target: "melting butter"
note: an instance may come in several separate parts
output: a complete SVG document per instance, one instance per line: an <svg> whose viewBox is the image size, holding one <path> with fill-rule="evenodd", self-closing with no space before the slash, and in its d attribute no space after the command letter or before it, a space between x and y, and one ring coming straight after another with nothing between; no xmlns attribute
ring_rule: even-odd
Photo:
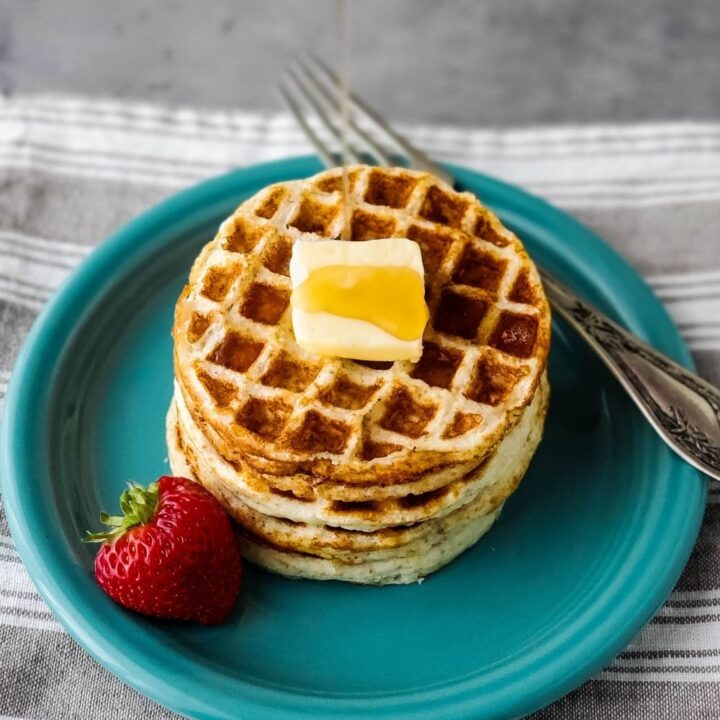
<svg viewBox="0 0 720 720"><path fill-rule="evenodd" d="M428 318L428 312L424 297L424 282L416 271L407 267L382 267L367 265L335 265L321 267L311 271L308 277L293 293L293 306L307 312L326 312L343 317L369 322L400 340L412 340L421 336Z"/></svg>
<svg viewBox="0 0 720 720"><path fill-rule="evenodd" d="M363 241L318 240L314 241L299 240L294 244L290 265L290 276L293 289L291 299L293 329L297 342L308 351L316 354L364 360L418 360L422 352L422 337L428 314L424 296L424 272L421 253L418 244L404 237Z"/></svg>

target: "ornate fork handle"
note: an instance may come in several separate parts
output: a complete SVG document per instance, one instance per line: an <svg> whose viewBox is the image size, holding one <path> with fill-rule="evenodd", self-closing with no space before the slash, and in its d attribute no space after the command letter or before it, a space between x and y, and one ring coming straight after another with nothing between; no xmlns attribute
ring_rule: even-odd
<svg viewBox="0 0 720 720"><path fill-rule="evenodd" d="M662 438L683 458L716 480L720 480L720 391L635 338L597 311L582 302L566 288L551 278L544 276L547 293L555 309L570 322L597 353L617 378ZM336 98L318 78L318 74L336 90L342 85L332 70L316 59L289 76L294 93L283 87L282 94L291 111L326 165L333 166L336 162L331 146L306 120L302 110L294 95L303 99L315 112L316 118L329 136L342 146L339 125L330 119ZM362 119L380 133L389 145L408 158L410 167L427 170L453 184L454 179L394 131L377 112L368 107L359 97L350 94L350 102L355 116ZM395 162L351 117L348 127L361 149L381 165ZM364 162L363 154L346 143L345 148L357 162Z"/></svg>
<svg viewBox="0 0 720 720"><path fill-rule="evenodd" d="M657 431L672 448L687 461L714 479L720 481L720 391L694 374L680 366L624 330L602 313L583 302L561 283L543 273L543 280L547 293L557 312L575 328L593 348L626 390L630 396Z"/></svg>

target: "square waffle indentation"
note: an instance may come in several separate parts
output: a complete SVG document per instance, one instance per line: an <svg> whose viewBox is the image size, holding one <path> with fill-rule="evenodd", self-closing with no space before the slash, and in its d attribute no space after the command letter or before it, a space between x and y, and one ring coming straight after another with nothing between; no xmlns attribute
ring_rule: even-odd
<svg viewBox="0 0 720 720"><path fill-rule="evenodd" d="M523 270L518 276L514 283L508 299L513 302L525 304L534 304L536 301L536 291L529 278L529 273Z"/></svg>
<svg viewBox="0 0 720 720"><path fill-rule="evenodd" d="M351 239L354 241L359 241L391 237L395 229L395 221L391 218L382 218L358 209L354 211L351 220Z"/></svg>
<svg viewBox="0 0 720 720"><path fill-rule="evenodd" d="M223 248L231 252L240 253L246 253L253 249L260 240L267 228L265 227L254 225L244 218L240 217L235 217L233 222L232 229L225 233L222 243Z"/></svg>
<svg viewBox="0 0 720 720"><path fill-rule="evenodd" d="M275 187L270 189L268 193L255 210L256 215L268 219L272 218L284 200L288 192L283 187Z"/></svg>
<svg viewBox="0 0 720 720"><path fill-rule="evenodd" d="M418 225L411 225L407 230L407 237L417 242L420 247L422 255L424 269L426 273L434 273L438 270L454 239L452 233L438 229L428 229Z"/></svg>
<svg viewBox="0 0 720 720"><path fill-rule="evenodd" d="M436 310L433 325L435 329L441 332L471 340L475 338L480 324L488 308L488 304L483 300L459 294L448 288L443 288L438 306Z"/></svg>
<svg viewBox="0 0 720 720"><path fill-rule="evenodd" d="M316 184L317 189L324 193L342 192L343 188L342 185L343 183L342 174L340 173L334 176L323 178ZM353 192L358 175L358 171L352 171L348 173L349 186L349 190Z"/></svg>
<svg viewBox="0 0 720 720"><path fill-rule="evenodd" d="M518 381L528 373L528 369L524 367L516 367L502 363L490 355L481 358L476 364L472 372L470 385L465 393L466 397L474 401L493 406L501 404L513 389Z"/></svg>
<svg viewBox="0 0 720 720"><path fill-rule="evenodd" d="M361 455L362 459L367 461L388 456L402 449L400 446L389 443L383 443L367 440L363 444L361 450Z"/></svg>
<svg viewBox="0 0 720 720"><path fill-rule="evenodd" d="M284 352L274 359L269 368L261 378L261 382L267 386L283 388L299 393L306 389L313 381L319 371L319 366L301 361Z"/></svg>
<svg viewBox="0 0 720 720"><path fill-rule="evenodd" d="M399 386L394 388L388 399L384 414L380 422L380 426L388 430L413 438L419 437L425 433L426 427L437 411L437 405L430 403L423 403L416 401L412 394L406 387Z"/></svg>
<svg viewBox="0 0 720 720"><path fill-rule="evenodd" d="M529 358L532 354L534 349L538 326L537 320L533 317L509 312L502 313L489 341L489 345L508 354L521 358Z"/></svg>
<svg viewBox="0 0 720 720"><path fill-rule="evenodd" d="M268 399L260 399L251 397L242 407L236 418L238 424L257 435L268 440L275 440L282 431L292 410L290 406L280 400Z"/></svg>
<svg viewBox="0 0 720 720"><path fill-rule="evenodd" d="M204 335L210 323L210 317L205 314L197 312L193 312L189 324L188 322L187 338L190 343L195 343Z"/></svg>
<svg viewBox="0 0 720 720"><path fill-rule="evenodd" d="M290 444L296 451L317 452L326 452L337 454L342 452L348 441L351 429L343 423L329 418L314 410L309 410L304 416L300 425L292 434Z"/></svg>
<svg viewBox="0 0 720 720"><path fill-rule="evenodd" d="M332 237L332 232L331 227L339 211L339 207L336 203L330 204L323 203L311 197L303 198L295 215L287 224L303 232L314 233L326 237Z"/></svg>
<svg viewBox="0 0 720 720"><path fill-rule="evenodd" d="M290 294L287 290L263 283L255 283L250 288L244 300L241 311L245 317L267 325L275 325L280 319L289 303Z"/></svg>
<svg viewBox="0 0 720 720"><path fill-rule="evenodd" d="M427 192L419 212L420 216L430 221L453 227L460 228L466 211L468 207L468 201L462 198L449 193L436 186L431 186Z"/></svg>
<svg viewBox="0 0 720 720"><path fill-rule="evenodd" d="M508 245L509 241L494 229L488 217L482 214L478 216L475 224L474 235L479 238L495 245L498 247L504 247Z"/></svg>
<svg viewBox="0 0 720 720"><path fill-rule="evenodd" d="M235 267L211 267L207 271L204 277L202 287L200 292L207 298L216 302L222 301L226 296L236 276Z"/></svg>
<svg viewBox="0 0 720 720"><path fill-rule="evenodd" d="M292 253L293 243L290 238L277 234L270 243L264 253L263 259L263 263L270 271L283 276L289 276L289 264Z"/></svg>
<svg viewBox="0 0 720 720"><path fill-rule="evenodd" d="M247 371L257 358L264 347L263 343L249 337L230 331L214 349L208 358L213 363L241 373Z"/></svg>
<svg viewBox="0 0 720 720"><path fill-rule="evenodd" d="M458 367L462 361L464 354L450 348L443 347L434 343L426 342L423 348L423 354L414 369L411 376L421 380L429 385L444 388L450 387Z"/></svg>
<svg viewBox="0 0 720 720"><path fill-rule="evenodd" d="M483 418L481 414L456 412L451 422L445 429L442 434L443 439L455 438L468 432L481 424Z"/></svg>
<svg viewBox="0 0 720 720"><path fill-rule="evenodd" d="M381 383L376 383L372 385L368 386L356 383L344 375L339 375L333 382L333 384L323 389L319 395L320 400L324 403L345 409L352 410L356 410L365 406L380 387Z"/></svg>
<svg viewBox="0 0 720 720"><path fill-rule="evenodd" d="M370 204L395 208L406 208L411 194L417 183L416 178L389 175L381 171L372 171L369 176L367 189L364 200Z"/></svg>
<svg viewBox="0 0 720 720"><path fill-rule="evenodd" d="M227 407L231 402L237 391L235 387L232 383L216 378L204 371L200 371L197 376L207 391L219 407Z"/></svg>
<svg viewBox="0 0 720 720"><path fill-rule="evenodd" d="M479 288L496 294L507 267L507 261L497 259L488 253L481 251L469 243L465 247L453 273L452 280L457 283Z"/></svg>

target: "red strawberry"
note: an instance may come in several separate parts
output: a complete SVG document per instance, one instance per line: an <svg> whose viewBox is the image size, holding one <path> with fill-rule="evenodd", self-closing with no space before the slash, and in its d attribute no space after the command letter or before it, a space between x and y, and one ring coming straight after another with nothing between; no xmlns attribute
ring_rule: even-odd
<svg viewBox="0 0 720 720"><path fill-rule="evenodd" d="M153 616L196 621L208 625L222 622L230 613L240 590L242 572L240 555L229 517L211 494L198 484L183 478L165 476L145 488L132 482L121 495L120 504L124 516L110 516L101 512L100 520L113 528L106 532L88 534L85 540L91 542L104 542L95 559L95 576L98 583L112 599L128 608Z"/></svg>

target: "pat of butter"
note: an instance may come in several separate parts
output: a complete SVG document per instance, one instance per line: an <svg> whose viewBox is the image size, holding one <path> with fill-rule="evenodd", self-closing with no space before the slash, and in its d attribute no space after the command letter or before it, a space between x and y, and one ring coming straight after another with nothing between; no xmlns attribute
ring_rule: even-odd
<svg viewBox="0 0 720 720"><path fill-rule="evenodd" d="M293 328L298 344L310 352L321 355L373 361L418 360L422 352L422 336L428 313L424 298L424 273L420 248L415 242L404 238L389 238L355 242L337 240L295 241L290 264L290 276L293 290L291 299Z"/></svg>

